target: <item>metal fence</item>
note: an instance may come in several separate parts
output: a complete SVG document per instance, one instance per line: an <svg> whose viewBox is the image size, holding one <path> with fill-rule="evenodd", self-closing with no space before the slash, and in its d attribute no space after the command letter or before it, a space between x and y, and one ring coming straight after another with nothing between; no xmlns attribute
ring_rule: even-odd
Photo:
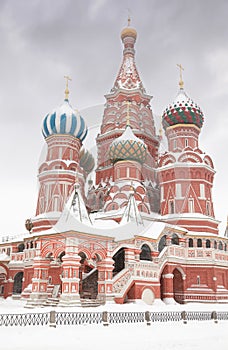
<svg viewBox="0 0 228 350"><path fill-rule="evenodd" d="M52 327L67 325L98 324L108 325L111 324L136 323L145 323L150 326L154 322L181 322L185 323L193 321L207 321L211 320L215 322L228 320L228 312L215 312L217 311L209 312L199 311L165 312L109 312L105 311L101 312L66 312L50 311L52 312L40 313L12 314L0 314L0 326L41 326L48 325Z"/></svg>
<svg viewBox="0 0 228 350"><path fill-rule="evenodd" d="M181 312L150 312L150 318L151 322L162 322L177 321L181 321L183 318L181 314Z"/></svg>
<svg viewBox="0 0 228 350"><path fill-rule="evenodd" d="M56 312L55 315L55 320L53 320L53 322L55 321L56 325L68 325L93 324L97 324L102 323L102 312Z"/></svg>
<svg viewBox="0 0 228 350"><path fill-rule="evenodd" d="M48 325L49 323L50 317L50 313L28 313L24 314L1 314L0 317L0 326L31 326L44 325Z"/></svg>
<svg viewBox="0 0 228 350"><path fill-rule="evenodd" d="M145 320L145 312L108 312L108 317L107 322L111 324L116 323L133 323L144 322Z"/></svg>

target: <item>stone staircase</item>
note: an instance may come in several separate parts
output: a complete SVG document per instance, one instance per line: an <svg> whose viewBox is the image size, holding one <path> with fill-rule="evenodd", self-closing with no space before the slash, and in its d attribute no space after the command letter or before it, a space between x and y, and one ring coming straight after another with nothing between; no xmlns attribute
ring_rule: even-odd
<svg viewBox="0 0 228 350"><path fill-rule="evenodd" d="M32 293L30 294L30 298L28 299L26 305L23 307L28 308L33 308L38 306L41 307L51 306L54 307L58 305L59 301L59 299L60 285L48 285L47 292L47 297L46 297L42 299L34 299L31 297L32 295Z"/></svg>
<svg viewBox="0 0 228 350"><path fill-rule="evenodd" d="M83 299L88 300L95 300L97 296L97 288L98 272L96 268L95 268L89 272L83 279L81 282L81 290L80 294L82 301Z"/></svg>
<svg viewBox="0 0 228 350"><path fill-rule="evenodd" d="M86 308L87 307L97 307L104 304L103 303L101 300L95 299L80 299L81 303L81 306Z"/></svg>
<svg viewBox="0 0 228 350"><path fill-rule="evenodd" d="M53 307L57 306L59 302L60 290L60 285L49 285L47 289L48 294L48 298L45 301L43 305L44 307L48 306L52 306Z"/></svg>

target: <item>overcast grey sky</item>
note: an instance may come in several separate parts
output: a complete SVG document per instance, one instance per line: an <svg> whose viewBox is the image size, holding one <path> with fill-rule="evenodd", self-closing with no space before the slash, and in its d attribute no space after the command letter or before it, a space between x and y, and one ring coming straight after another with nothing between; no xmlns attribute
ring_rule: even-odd
<svg viewBox="0 0 228 350"><path fill-rule="evenodd" d="M226 224L228 187L227 182L228 167L227 163L228 141L227 135L228 125L228 0L140 0L136 1L90 0L0 0L0 108L0 118L1 134L0 143L1 165L0 200L0 235L23 233L25 219L34 215L37 197L37 171L40 155L44 142L41 132L41 123L44 116L63 101L64 75L69 75L73 78L70 87L70 100L72 105L80 110L105 103L103 95L110 91L119 68L122 56L122 46L120 38L120 31L127 23L127 8L130 8L133 26L137 29L138 35L136 46L136 62L147 93L153 95L152 106L155 115L160 115L168 104L174 99L178 89L178 72L176 64L181 63L184 67L185 90L192 99L199 104L205 115L205 120L200 139L200 148L212 157L217 171L214 187L214 201L216 217L222 221L221 230L222 235ZM89 125L97 124L98 115L90 116Z"/></svg>

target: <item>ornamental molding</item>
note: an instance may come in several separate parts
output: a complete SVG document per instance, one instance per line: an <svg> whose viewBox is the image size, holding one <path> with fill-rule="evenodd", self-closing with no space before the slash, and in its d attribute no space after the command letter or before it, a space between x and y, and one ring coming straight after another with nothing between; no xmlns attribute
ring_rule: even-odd
<svg viewBox="0 0 228 350"><path fill-rule="evenodd" d="M172 279L174 278L174 274L170 273L166 274L161 276L163 277L161 278Z"/></svg>

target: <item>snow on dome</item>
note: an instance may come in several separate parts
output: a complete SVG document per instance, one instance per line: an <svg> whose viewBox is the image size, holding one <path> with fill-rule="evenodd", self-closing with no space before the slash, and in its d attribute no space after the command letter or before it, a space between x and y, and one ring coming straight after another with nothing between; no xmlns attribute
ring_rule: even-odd
<svg viewBox="0 0 228 350"><path fill-rule="evenodd" d="M203 113L198 105L190 98L187 95L183 89L180 89L173 103L168 106L165 110L162 117L162 123L165 130L167 127L179 124L193 124L200 128L202 127L204 119Z"/></svg>
<svg viewBox="0 0 228 350"><path fill-rule="evenodd" d="M88 130L84 120L79 113L75 111L69 103L68 99L65 99L63 104L55 109L44 118L42 125L42 131L44 138L46 138L52 135L59 134L66 134L71 135L83 141L85 139Z"/></svg>
<svg viewBox="0 0 228 350"><path fill-rule="evenodd" d="M134 135L133 131L129 125L128 124L125 130L121 136L113 141L110 147L109 152L109 156L112 161L115 162L119 160L133 160L138 161L142 164L145 160L147 152L147 147L143 141Z"/></svg>

